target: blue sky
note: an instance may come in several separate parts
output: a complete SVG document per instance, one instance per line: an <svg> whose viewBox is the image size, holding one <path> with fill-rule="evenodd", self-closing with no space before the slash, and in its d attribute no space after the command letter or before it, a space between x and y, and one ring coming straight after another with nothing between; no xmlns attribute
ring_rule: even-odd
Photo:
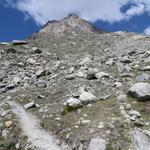
<svg viewBox="0 0 150 150"><path fill-rule="evenodd" d="M40 27L36 25L35 21L31 18L27 20L24 18L24 14L21 12L17 10L10 7L6 7L0 3L0 21L1 19L0 26L0 41L11 41L15 39L21 39L21 40L27 37L32 34L32 33L37 31L39 28Z"/></svg>
<svg viewBox="0 0 150 150"><path fill-rule="evenodd" d="M50 0L0 0L0 21L1 19L0 28L0 41L11 41L15 39L24 39L40 29L41 26L45 24L48 20L52 20L54 19L59 20L65 17L71 13L77 14L78 15L94 24L99 28L109 31L125 31L141 33L150 34L150 0L91 0L78 0L72 1L73 3L69 0L54 0L56 1Z"/></svg>

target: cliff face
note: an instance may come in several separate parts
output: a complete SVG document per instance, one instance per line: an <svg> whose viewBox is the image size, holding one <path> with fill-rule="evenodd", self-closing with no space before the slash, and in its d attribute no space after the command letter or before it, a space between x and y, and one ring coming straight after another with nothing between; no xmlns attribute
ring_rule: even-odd
<svg viewBox="0 0 150 150"><path fill-rule="evenodd" d="M104 150L149 150L150 144L150 89L150 39L149 37L132 33L121 32L107 33L98 30L90 24L77 16L72 15L60 21L48 22L40 31L25 41L14 41L10 43L0 43L0 135L0 150L30 149L37 150Z"/></svg>

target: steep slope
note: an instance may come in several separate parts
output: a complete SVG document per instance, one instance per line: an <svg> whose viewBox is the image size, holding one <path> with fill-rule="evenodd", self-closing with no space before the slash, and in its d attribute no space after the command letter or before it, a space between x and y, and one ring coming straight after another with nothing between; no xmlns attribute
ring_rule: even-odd
<svg viewBox="0 0 150 150"><path fill-rule="evenodd" d="M40 122L40 126L37 130L47 131L46 135L55 135L59 140L58 144L62 146L65 141L71 150L138 150L149 150L150 114L149 86L150 82L150 38L146 36L140 35L133 33L120 32L110 33L103 33L95 31L91 25L74 15L59 22L53 22L49 23L25 42L0 43L0 119L0 128L1 132L0 141L0 150L31 149L38 149L28 139L29 134L32 138L32 133L25 134L20 122L22 122L21 113L15 115L14 110L7 101L14 101L23 106L27 113L35 115ZM65 31L60 29L61 22L65 27ZM146 97L146 101L140 100L144 97ZM38 141L42 141L39 136ZM136 85L132 87L136 83Z"/></svg>

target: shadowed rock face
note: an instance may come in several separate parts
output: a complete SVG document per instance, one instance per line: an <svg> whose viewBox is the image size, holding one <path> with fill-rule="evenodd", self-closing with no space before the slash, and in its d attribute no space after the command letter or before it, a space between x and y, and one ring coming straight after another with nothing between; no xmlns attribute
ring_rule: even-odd
<svg viewBox="0 0 150 150"><path fill-rule="evenodd" d="M67 17L60 21L50 21L45 25L43 27L39 32L40 35L42 33L47 34L51 34L59 36L66 34L66 33L75 35L76 34L80 32L91 33L100 33L103 31L98 31L98 29L88 22L75 15L71 15Z"/></svg>

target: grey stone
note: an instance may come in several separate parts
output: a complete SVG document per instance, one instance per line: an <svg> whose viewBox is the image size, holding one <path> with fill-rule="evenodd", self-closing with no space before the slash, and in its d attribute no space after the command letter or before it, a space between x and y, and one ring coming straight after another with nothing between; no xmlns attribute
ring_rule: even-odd
<svg viewBox="0 0 150 150"><path fill-rule="evenodd" d="M81 91L77 91L73 93L72 96L72 97L77 98L79 98L81 93L79 92Z"/></svg>
<svg viewBox="0 0 150 150"><path fill-rule="evenodd" d="M33 53L40 54L42 53L42 50L36 47L32 47L32 49Z"/></svg>
<svg viewBox="0 0 150 150"><path fill-rule="evenodd" d="M120 62L125 63L131 63L133 61L131 60L130 59L128 56L124 56L120 58Z"/></svg>
<svg viewBox="0 0 150 150"><path fill-rule="evenodd" d="M137 119L132 123L136 126L139 127L143 127L144 126L144 122L140 121L142 120Z"/></svg>
<svg viewBox="0 0 150 150"><path fill-rule="evenodd" d="M135 129L132 133L133 148L135 150L150 150L150 140L148 136L146 134L142 133L143 132L137 129Z"/></svg>
<svg viewBox="0 0 150 150"><path fill-rule="evenodd" d="M70 80L71 80L75 79L75 75L73 74L68 74L70 75L66 75L65 78L65 79Z"/></svg>
<svg viewBox="0 0 150 150"><path fill-rule="evenodd" d="M109 98L111 96L109 95L104 95L106 96L102 96L98 99L102 100L105 100Z"/></svg>
<svg viewBox="0 0 150 150"><path fill-rule="evenodd" d="M17 76L16 75L13 79L13 83L16 84L18 84L21 80L21 78Z"/></svg>
<svg viewBox="0 0 150 150"><path fill-rule="evenodd" d="M8 84L0 83L0 88L5 88L7 85Z"/></svg>
<svg viewBox="0 0 150 150"><path fill-rule="evenodd" d="M121 64L123 63L117 63L117 67L120 74L124 75L128 75L130 70L130 67L127 65Z"/></svg>
<svg viewBox="0 0 150 150"><path fill-rule="evenodd" d="M76 68L72 67L70 68L68 73L70 74L74 72L76 70L74 69Z"/></svg>
<svg viewBox="0 0 150 150"><path fill-rule="evenodd" d="M137 111L132 110L130 111L129 112L130 117L131 116L135 116L136 118L141 117L141 114Z"/></svg>
<svg viewBox="0 0 150 150"><path fill-rule="evenodd" d="M46 75L46 70L45 69L41 69L39 70L35 73L38 78Z"/></svg>
<svg viewBox="0 0 150 150"><path fill-rule="evenodd" d="M16 49L12 48L9 48L5 50L7 53L16 53Z"/></svg>
<svg viewBox="0 0 150 150"><path fill-rule="evenodd" d="M146 58L144 58L144 62L149 63L150 61L150 56Z"/></svg>
<svg viewBox="0 0 150 150"><path fill-rule="evenodd" d="M150 84L148 83L140 82L135 84L128 90L128 94L133 97L139 100L150 100Z"/></svg>
<svg viewBox="0 0 150 150"><path fill-rule="evenodd" d="M115 82L114 85L114 87L118 88L122 87L122 83L120 82Z"/></svg>
<svg viewBox="0 0 150 150"><path fill-rule="evenodd" d="M96 72L88 72L87 75L86 79L87 78L89 80L93 80L97 79L95 73Z"/></svg>
<svg viewBox="0 0 150 150"><path fill-rule="evenodd" d="M145 130L142 132L150 138L150 130Z"/></svg>
<svg viewBox="0 0 150 150"><path fill-rule="evenodd" d="M46 88L47 86L47 82L43 80L40 80L34 84L38 85L37 86L37 87L42 88Z"/></svg>
<svg viewBox="0 0 150 150"><path fill-rule="evenodd" d="M15 84L12 83L6 86L6 88L7 90L11 90L15 88Z"/></svg>

